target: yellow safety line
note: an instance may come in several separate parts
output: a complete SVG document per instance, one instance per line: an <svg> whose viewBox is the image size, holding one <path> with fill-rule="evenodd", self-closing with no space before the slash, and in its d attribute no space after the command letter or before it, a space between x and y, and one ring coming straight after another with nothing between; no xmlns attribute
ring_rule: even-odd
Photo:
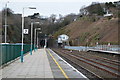
<svg viewBox="0 0 120 80"><path fill-rule="evenodd" d="M66 79L69 80L70 80L68 76L66 74L62 68L56 60L52 55L48 49L47 51L52 58L59 68L63 74Z"/></svg>

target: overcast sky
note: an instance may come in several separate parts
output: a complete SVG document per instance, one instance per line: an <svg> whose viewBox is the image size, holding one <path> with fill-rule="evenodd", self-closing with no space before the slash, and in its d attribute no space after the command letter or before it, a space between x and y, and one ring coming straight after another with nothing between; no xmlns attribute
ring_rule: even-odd
<svg viewBox="0 0 120 80"><path fill-rule="evenodd" d="M77 14L79 13L79 9L84 5L87 6L91 4L93 2L101 2L99 3L103 2L118 1L120 0L0 0L0 10L1 10L5 7L5 3L8 1L9 1L8 6L8 7L14 11L14 13L20 13L21 15L23 7L36 7L37 9L35 10L25 9L25 16L28 15L32 15L34 13L39 13L43 16L50 16L51 14L55 14L57 15L62 14L63 16L68 14L73 13Z"/></svg>

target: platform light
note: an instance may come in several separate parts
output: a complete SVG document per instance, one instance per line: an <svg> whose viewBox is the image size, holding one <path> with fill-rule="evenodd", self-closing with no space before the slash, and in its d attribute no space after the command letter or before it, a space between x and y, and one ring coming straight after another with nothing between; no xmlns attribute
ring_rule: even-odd
<svg viewBox="0 0 120 80"><path fill-rule="evenodd" d="M23 32L24 30L24 10L28 8L29 9L37 9L34 7L24 7L22 11L22 40L21 53L21 62L23 62L23 52L24 54L23 46L24 42L23 44L24 36Z"/></svg>

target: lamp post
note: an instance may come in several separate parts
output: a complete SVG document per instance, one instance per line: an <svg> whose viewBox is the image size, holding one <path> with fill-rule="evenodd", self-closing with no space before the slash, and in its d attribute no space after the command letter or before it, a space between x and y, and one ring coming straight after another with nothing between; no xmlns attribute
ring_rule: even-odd
<svg viewBox="0 0 120 80"><path fill-rule="evenodd" d="M31 44L30 55L32 55L32 48L33 42L32 44L33 40L33 24L39 24L39 22L31 22Z"/></svg>
<svg viewBox="0 0 120 80"><path fill-rule="evenodd" d="M33 7L24 7L22 11L22 40L21 53L21 62L23 62L23 54L24 52L23 47L24 49L23 44L24 32L23 34L24 30L24 9L28 8L29 9L37 9Z"/></svg>
<svg viewBox="0 0 120 80"><path fill-rule="evenodd" d="M7 39L6 40L7 35L7 3L9 3L8 1L5 5L5 43L6 45Z"/></svg>
<svg viewBox="0 0 120 80"><path fill-rule="evenodd" d="M45 43L44 48L48 47L47 46L47 35L45 33Z"/></svg>
<svg viewBox="0 0 120 80"><path fill-rule="evenodd" d="M42 33L43 32L38 32L37 35L37 49L38 47L38 33Z"/></svg>
<svg viewBox="0 0 120 80"><path fill-rule="evenodd" d="M36 48L36 32L37 30L41 30L41 28L35 28L34 39L34 52Z"/></svg>

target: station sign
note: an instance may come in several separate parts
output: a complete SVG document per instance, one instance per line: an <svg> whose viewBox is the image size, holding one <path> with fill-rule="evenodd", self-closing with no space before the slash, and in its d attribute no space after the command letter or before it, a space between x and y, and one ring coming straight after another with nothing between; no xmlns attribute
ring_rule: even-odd
<svg viewBox="0 0 120 80"><path fill-rule="evenodd" d="M23 33L26 34L28 34L29 29L28 31L28 29L24 29Z"/></svg>

